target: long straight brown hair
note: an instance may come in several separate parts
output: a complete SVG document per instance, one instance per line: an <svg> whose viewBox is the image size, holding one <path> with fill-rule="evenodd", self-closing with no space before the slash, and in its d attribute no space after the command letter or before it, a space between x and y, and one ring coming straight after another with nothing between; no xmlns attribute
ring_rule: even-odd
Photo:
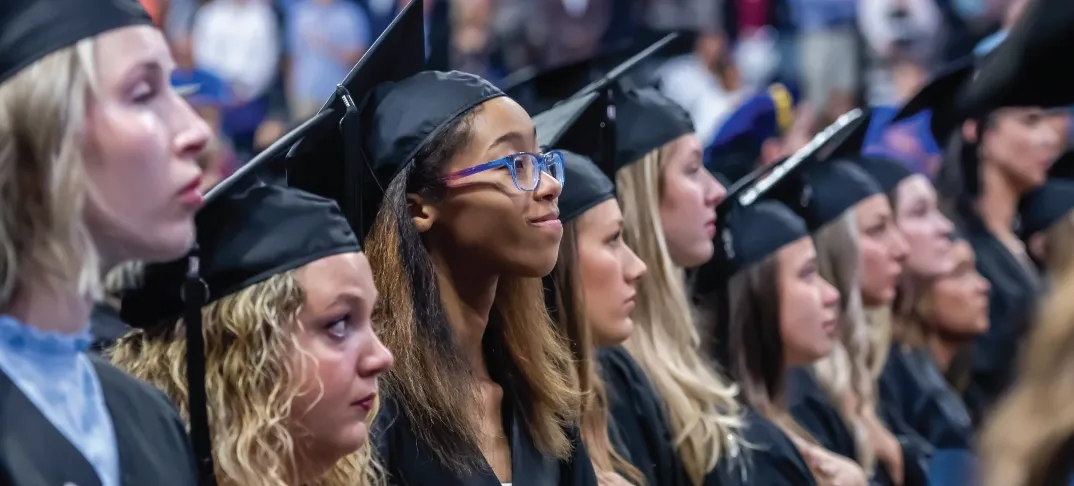
<svg viewBox="0 0 1074 486"><path fill-rule="evenodd" d="M440 463L462 473L484 468L484 458L477 441L477 424L473 411L478 400L475 378L454 336L443 307L433 262L409 213L407 196L415 193L435 199L443 191L438 178L443 165L469 142L473 118L480 106L445 129L427 144L386 188L384 200L367 239L367 253L381 296L374 318L380 338L395 356L394 366L381 380L387 397L397 401L402 414L409 420L414 434L429 447ZM482 345L490 375L504 388L505 396L521 405L521 421L527 425L539 451L562 459L570 455L571 444L564 427L576 423L581 398L574 383L570 351L565 341L556 334L544 303L541 279L500 275Z"/></svg>
<svg viewBox="0 0 1074 486"><path fill-rule="evenodd" d="M597 469L603 471L614 471L624 475L635 484L645 484L645 478L637 468L618 453L613 446L608 435L609 417L609 407L605 385L600 375L597 362L594 358L594 344L590 327L586 317L586 302L578 268L578 219L564 223L564 231L560 246L559 258L551 276L555 298L555 328L562 338L569 342L573 354L578 386L582 395L581 414L581 432L590 458Z"/></svg>

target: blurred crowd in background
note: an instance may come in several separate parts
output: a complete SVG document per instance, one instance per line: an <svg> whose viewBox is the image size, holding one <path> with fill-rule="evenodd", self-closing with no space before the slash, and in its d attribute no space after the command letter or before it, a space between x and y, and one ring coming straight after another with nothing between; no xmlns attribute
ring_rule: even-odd
<svg viewBox="0 0 1074 486"><path fill-rule="evenodd" d="M911 96L940 66L975 53L981 55L1000 42L1027 2L1018 0L426 0L429 68L466 70L505 85L521 70L542 71L615 53L635 51L667 32L682 33L676 48L654 70L662 89L691 112L701 141L711 140L730 113L746 98L776 81L795 88L797 113L787 142L803 144L816 130L855 106L894 106ZM217 177L224 176L299 122L314 114L407 0L141 0L167 34L179 65L172 82L197 84L199 93L189 99L220 133L215 147L204 154L206 166ZM938 164L940 150L921 121L911 121L872 137L880 147L916 166ZM1063 133L1069 132L1069 116L1056 119Z"/></svg>

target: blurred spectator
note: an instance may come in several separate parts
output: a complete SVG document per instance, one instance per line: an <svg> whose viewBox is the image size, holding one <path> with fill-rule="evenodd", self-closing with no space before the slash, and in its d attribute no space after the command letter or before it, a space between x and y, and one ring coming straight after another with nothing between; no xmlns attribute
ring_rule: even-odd
<svg viewBox="0 0 1074 486"><path fill-rule="evenodd" d="M222 77L231 87L234 103L224 111L223 130L230 138L244 158L253 152L255 133L267 114L268 108L266 94L278 76L280 49L279 20L268 0L212 0L201 7L195 15L192 33L193 58L197 66Z"/></svg>
<svg viewBox="0 0 1074 486"><path fill-rule="evenodd" d="M917 91L927 79L929 73L942 63L943 21L942 15L934 0L873 0L861 4L858 20L859 26L868 45L871 63L867 97L869 104L884 105L901 103Z"/></svg>
<svg viewBox="0 0 1074 486"><path fill-rule="evenodd" d="M348 0L297 0L287 12L286 22L289 63L286 86L292 117L297 120L303 120L313 115L331 96L337 83L343 80L368 47L370 42L368 19L360 7Z"/></svg>
<svg viewBox="0 0 1074 486"><path fill-rule="evenodd" d="M738 72L730 54L727 39L721 32L703 31L697 34L693 52L669 60L658 72L662 92L681 105L691 114L699 139L706 142L711 140L720 124L737 105L740 100Z"/></svg>
<svg viewBox="0 0 1074 486"><path fill-rule="evenodd" d="M507 74L499 48L498 42L491 28L492 16L492 7L491 0L454 0L451 4L451 47L449 53L450 68L477 74L495 82Z"/></svg>
<svg viewBox="0 0 1074 486"><path fill-rule="evenodd" d="M495 24L497 35L506 41L513 39L522 43L513 45L512 69L531 64L547 68L595 57L599 54L604 34L609 26L612 14L612 0L499 0L500 13Z"/></svg>
<svg viewBox="0 0 1074 486"><path fill-rule="evenodd" d="M790 0L792 17L797 28L798 60L799 72L805 101L817 111L822 123L826 124L855 106L860 75L858 34L855 29L858 2L854 0ZM876 2L880 0L870 0L864 3Z"/></svg>

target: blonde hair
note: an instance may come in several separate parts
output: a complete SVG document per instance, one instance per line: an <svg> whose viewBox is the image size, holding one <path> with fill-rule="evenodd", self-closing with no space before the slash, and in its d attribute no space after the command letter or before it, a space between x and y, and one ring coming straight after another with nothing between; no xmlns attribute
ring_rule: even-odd
<svg viewBox="0 0 1074 486"><path fill-rule="evenodd" d="M299 392L304 368L312 365L313 357L298 344L294 334L304 325L298 318L306 297L293 271L288 271L209 304L202 309L205 342L206 394L216 476L221 485L295 486L290 483L298 473L296 441L292 427L293 402ZM185 327L181 320L173 325L150 331L136 330L121 339L107 354L118 367L164 391L176 404L185 419L189 417L186 371ZM307 486L380 485L378 470L371 457L371 444L344 458L320 478ZM371 425L374 413L367 420Z"/></svg>
<svg viewBox="0 0 1074 486"><path fill-rule="evenodd" d="M599 372L599 365L595 357L595 346L590 325L586 317L586 306L585 291L578 268L578 231L579 218L565 223L560 246L559 259L550 276L555 298L555 329L565 341L570 343L575 363L574 369L579 389L582 394L581 415L581 434L594 467L599 471L623 473L633 484L640 485L645 484L645 477L637 468L615 450L608 435L610 409L605 384Z"/></svg>
<svg viewBox="0 0 1074 486"><path fill-rule="evenodd" d="M635 330L624 346L645 372L663 399L674 438L674 444L689 476L695 485L701 485L706 474L714 469L721 458L733 458L741 445L742 421L740 407L736 400L738 389L716 371L700 349L702 341L687 294L684 271L674 264L669 254L659 213L663 184L662 171L668 148L665 144L617 173L618 197L624 216L624 240L648 266L648 274L638 282L637 304L633 314Z"/></svg>
<svg viewBox="0 0 1074 486"><path fill-rule="evenodd" d="M7 307L22 289L36 279L50 285L75 285L78 294L98 298L100 294L100 258L82 213L89 191L84 164L83 143L87 107L95 87L94 40L90 38L54 52L25 68L0 85L0 235L0 309Z"/></svg>
<svg viewBox="0 0 1074 486"><path fill-rule="evenodd" d="M1074 398L1074 299L1074 273L1068 271L1062 275L1045 303L1041 319L1031 331L1020 359L1020 371L1010 394L995 408L993 417L986 425L981 435L980 464L985 468L981 478L986 486L1025 486L1047 484L1066 484L1068 477L1056 478L1057 468L1069 466L1069 457L1061 457L1074 437L1074 412L1069 405Z"/></svg>
<svg viewBox="0 0 1074 486"><path fill-rule="evenodd" d="M855 442L856 460L866 470L872 470L877 459L869 441L868 430L863 418L865 412L875 410L876 402L874 377L867 363L871 342L859 285L860 255L855 211L851 207L838 218L816 231L813 237L817 253L817 263L820 275L837 289L840 295L839 322L839 339L834 342L831 354L813 364L812 369L819 384L850 429Z"/></svg>
<svg viewBox="0 0 1074 486"><path fill-rule="evenodd" d="M1065 275L1070 271L1074 262L1074 213L1068 213L1044 232L1045 244L1047 251L1045 265L1045 272L1048 276Z"/></svg>

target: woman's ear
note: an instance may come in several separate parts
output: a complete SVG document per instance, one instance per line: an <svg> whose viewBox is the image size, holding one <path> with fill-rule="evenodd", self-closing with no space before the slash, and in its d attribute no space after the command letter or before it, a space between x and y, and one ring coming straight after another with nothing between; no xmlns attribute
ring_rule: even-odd
<svg viewBox="0 0 1074 486"><path fill-rule="evenodd" d="M417 194L407 194L407 206L411 219L419 233L424 233L431 229L438 215L437 208L423 197Z"/></svg>

